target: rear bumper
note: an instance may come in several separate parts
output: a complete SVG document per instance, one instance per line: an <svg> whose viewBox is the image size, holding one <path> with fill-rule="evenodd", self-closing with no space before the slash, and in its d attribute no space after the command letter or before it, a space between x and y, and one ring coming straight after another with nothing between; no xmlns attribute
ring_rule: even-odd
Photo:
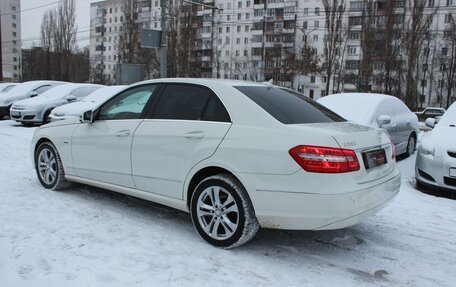
<svg viewBox="0 0 456 287"><path fill-rule="evenodd" d="M296 192L270 191L257 191L251 195L257 218L262 227L279 229L302 230L325 230L342 228L353 225L376 213L386 206L399 193L401 181L399 173L396 168L391 175L367 187L351 192L332 194L302 193Z"/></svg>

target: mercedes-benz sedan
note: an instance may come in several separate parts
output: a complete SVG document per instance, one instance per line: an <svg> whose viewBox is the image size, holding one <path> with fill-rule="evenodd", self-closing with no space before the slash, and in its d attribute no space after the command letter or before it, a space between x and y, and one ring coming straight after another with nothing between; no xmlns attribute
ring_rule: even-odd
<svg viewBox="0 0 456 287"><path fill-rule="evenodd" d="M385 131L350 123L317 103L303 96L270 85L245 82L195 79L161 79L138 83L122 91L94 110L85 111L80 120L66 120L44 125L35 132L31 147L31 153L39 181L45 188L58 189L68 187L71 182L79 182L138 197L189 212L196 230L202 238L214 245L227 248L241 245L251 239L260 227L284 229L313 230L337 229L352 225L377 212L396 196L400 188L400 175L396 165L392 145Z"/></svg>

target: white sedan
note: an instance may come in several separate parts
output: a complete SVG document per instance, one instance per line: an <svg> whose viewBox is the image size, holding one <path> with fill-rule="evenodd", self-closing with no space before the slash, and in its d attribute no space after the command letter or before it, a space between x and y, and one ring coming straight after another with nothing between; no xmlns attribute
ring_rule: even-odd
<svg viewBox="0 0 456 287"><path fill-rule="evenodd" d="M214 245L227 248L241 245L251 239L260 227L284 229L311 230L339 229L355 224L380 210L397 195L400 188L400 175L396 165L392 144L384 130L349 123L317 103L305 97L270 85L245 82L196 79L160 79L137 83L122 91L96 109L86 111L81 118L54 122L37 129L32 140L31 153L39 181L45 188L58 189L68 187L71 182L79 182L138 197L189 212L196 230L203 239Z"/></svg>
<svg viewBox="0 0 456 287"><path fill-rule="evenodd" d="M70 103L54 108L49 115L49 119L51 122L61 120L72 118L79 118L82 113L90 109L94 109L107 100L123 89L128 86L118 85L120 86L106 86L96 90L80 101Z"/></svg>
<svg viewBox="0 0 456 287"><path fill-rule="evenodd" d="M435 187L445 189L456 190L456 103L453 103L432 130L428 134L424 136L419 147L416 159L415 176L418 185L422 185L430 187ZM434 126L435 120L427 118L426 123L430 128Z"/></svg>
<svg viewBox="0 0 456 287"><path fill-rule="evenodd" d="M49 116L51 112L55 107L71 102L79 101L94 91L102 87L101 85L76 83L69 83L57 86L50 89L38 96L31 98L17 101L10 107L10 118L25 125L30 125L36 123L45 123L49 122Z"/></svg>
<svg viewBox="0 0 456 287"><path fill-rule="evenodd" d="M364 125L387 130L390 137L395 146L395 152L397 156L403 154L407 156L414 154L419 132L419 124L417 116L399 99L393 96L369 93L344 93L331 95L318 99L318 102L348 120Z"/></svg>

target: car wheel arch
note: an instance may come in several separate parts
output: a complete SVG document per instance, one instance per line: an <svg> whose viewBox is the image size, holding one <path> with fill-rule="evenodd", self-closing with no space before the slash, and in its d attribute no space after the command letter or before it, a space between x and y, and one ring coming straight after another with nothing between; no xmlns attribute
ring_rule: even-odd
<svg viewBox="0 0 456 287"><path fill-rule="evenodd" d="M191 177L189 176L187 181L185 181L189 183L184 186L184 199L186 202L187 207L190 211L190 203L192 195L195 189L201 181L208 177L219 174L227 174L232 176L239 181L246 191L248 190L246 186L238 176L227 168L214 165L202 167L192 174Z"/></svg>
<svg viewBox="0 0 456 287"><path fill-rule="evenodd" d="M38 149L40 145L44 143L45 142L49 142L53 144L55 147L55 145L49 138L43 137L41 138L35 143L33 157L34 161L33 163L35 166L35 156Z"/></svg>

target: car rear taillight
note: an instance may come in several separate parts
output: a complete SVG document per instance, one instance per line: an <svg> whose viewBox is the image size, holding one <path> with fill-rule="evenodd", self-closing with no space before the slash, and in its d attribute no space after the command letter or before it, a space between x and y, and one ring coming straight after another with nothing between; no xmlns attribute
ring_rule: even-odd
<svg viewBox="0 0 456 287"><path fill-rule="evenodd" d="M289 150L289 153L292 157L305 171L319 173L342 173L356 171L360 169L360 166L356 155L353 150L344 149L327 147L313 146L299 145Z"/></svg>

